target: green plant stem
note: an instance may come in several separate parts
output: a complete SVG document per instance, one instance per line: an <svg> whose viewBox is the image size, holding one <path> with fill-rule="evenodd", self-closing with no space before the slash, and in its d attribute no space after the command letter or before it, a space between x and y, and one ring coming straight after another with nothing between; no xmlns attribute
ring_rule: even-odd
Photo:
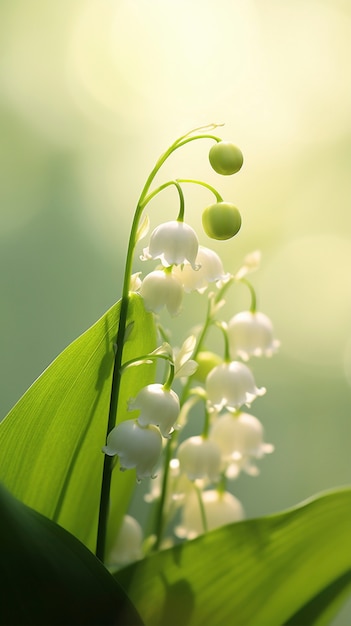
<svg viewBox="0 0 351 626"><path fill-rule="evenodd" d="M151 185L158 172L168 157L177 149L190 142L198 139L207 138L219 141L218 137L208 134L198 134L192 135L197 129L177 139L161 156L160 156L146 181L138 201L134 215L129 240L125 268L118 329L116 341L116 348L113 371L108 419L106 433L106 438L116 424L117 413L122 374L121 370L129 303L129 288L135 247L137 242L137 236L140 219L143 211L147 203L146 199ZM113 458L105 454L103 468L97 533L96 556L103 562L105 555L105 551L110 494L113 465ZM209 125L212 129L218 125Z"/></svg>
<svg viewBox="0 0 351 626"><path fill-rule="evenodd" d="M173 448L171 439L169 439L165 448L164 467L163 479L162 480L161 494L160 498L156 512L156 520L155 524L156 536L156 541L154 547L155 551L159 550L163 536L165 516L164 517L164 512L166 500L168 484L168 480L170 463L172 455L172 448Z"/></svg>
<svg viewBox="0 0 351 626"><path fill-rule="evenodd" d="M225 323L221 322L216 322L216 325L222 333L224 341L224 362L229 363L231 359L230 357L229 342L227 330L227 326Z"/></svg>
<svg viewBox="0 0 351 626"><path fill-rule="evenodd" d="M142 209L144 209L147 204L158 194L163 190L172 185L174 185L178 192L180 200L180 208L179 213L181 217L181 222L184 215L184 195L179 182L175 180L171 180L163 184L158 187L152 192L145 197L142 203ZM178 218L179 221L179 215Z"/></svg>
<svg viewBox="0 0 351 626"><path fill-rule="evenodd" d="M222 196L219 193L213 186L203 181L202 181L195 179L177 179L178 184L179 183L187 183L196 184L208 189L209 190L215 195L217 202L222 202L223 200Z"/></svg>
<svg viewBox="0 0 351 626"><path fill-rule="evenodd" d="M196 486L195 487L199 505L202 524L204 533L207 533L208 529L208 527L205 509L202 497L202 493L200 489Z"/></svg>
<svg viewBox="0 0 351 626"><path fill-rule="evenodd" d="M158 359L162 359L167 361L172 365L173 365L173 361L171 357L169 355L163 354L147 354L132 359L126 362L121 366L121 370L123 371L129 367L134 366L132 365L137 365L142 362L145 363L150 363L151 361L155 361Z"/></svg>
<svg viewBox="0 0 351 626"><path fill-rule="evenodd" d="M172 457L172 452L175 447L177 435L177 430L173 434L172 439L167 442L164 465L163 478L162 482L161 495L157 508L155 526L156 541L154 549L158 550L162 540L165 522L164 505L165 507L166 497L170 467L170 461ZM212 305L209 299L206 318L193 353L192 358L195 359L202 348L204 340L209 328L213 322L213 317L211 314ZM180 406L183 406L188 397L192 381L191 377L188 377L187 381L184 385L180 399ZM221 295L224 291L222 287Z"/></svg>
<svg viewBox="0 0 351 626"><path fill-rule="evenodd" d="M250 312L255 314L257 307L257 302L256 293L252 284L245 278L241 278L240 281L241 282L247 286L250 292L251 298Z"/></svg>

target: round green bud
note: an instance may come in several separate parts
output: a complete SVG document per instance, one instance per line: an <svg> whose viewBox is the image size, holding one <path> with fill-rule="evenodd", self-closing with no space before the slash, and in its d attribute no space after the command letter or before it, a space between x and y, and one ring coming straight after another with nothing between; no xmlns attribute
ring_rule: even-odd
<svg viewBox="0 0 351 626"><path fill-rule="evenodd" d="M239 211L233 204L226 202L218 202L206 208L203 213L202 218L203 227L206 234L211 238L219 240L225 240L231 238L237 234L241 226L241 216Z"/></svg>
<svg viewBox="0 0 351 626"><path fill-rule="evenodd" d="M198 365L198 367L193 375L196 380L202 383L204 383L208 375L213 368L221 364L222 360L219 355L209 351L201 351L196 358L196 362Z"/></svg>
<svg viewBox="0 0 351 626"><path fill-rule="evenodd" d="M241 169L243 162L243 155L240 149L230 142L220 141L212 146L209 153L209 160L212 167L216 172L222 175L231 175L237 172Z"/></svg>

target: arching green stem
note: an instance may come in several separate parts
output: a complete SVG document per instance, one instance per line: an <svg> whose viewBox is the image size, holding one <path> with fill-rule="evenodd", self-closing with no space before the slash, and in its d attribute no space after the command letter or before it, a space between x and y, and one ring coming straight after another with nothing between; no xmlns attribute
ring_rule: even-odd
<svg viewBox="0 0 351 626"><path fill-rule="evenodd" d="M127 252L125 267L118 329L116 341L116 347L110 397L110 402L106 433L106 437L115 426L121 382L121 370L129 304L129 288L133 261L140 219L143 211L150 187L155 177L164 163L175 150L192 141L208 138L218 142L220 138L206 133L197 134L196 128L174 142L159 158L148 176L138 201L133 218ZM113 465L113 458L105 454L103 468L99 512L97 536L96 555L100 560L104 561L111 482ZM216 128L215 124L197 129L201 130Z"/></svg>
<svg viewBox="0 0 351 626"><path fill-rule="evenodd" d="M206 439L208 438L210 426L210 412L206 406L205 404L205 417L203 430L202 435L203 438Z"/></svg>
<svg viewBox="0 0 351 626"><path fill-rule="evenodd" d="M227 326L224 322L220 322L218 321L216 322L215 323L216 327L220 329L222 331L224 342L224 361L228 363L231 360L230 357L229 342L227 330Z"/></svg>
<svg viewBox="0 0 351 626"><path fill-rule="evenodd" d="M215 195L217 202L222 202L223 200L222 196L219 193L213 186L203 181L202 181L195 179L177 179L177 182L182 183L187 183L196 184L208 189L209 190Z"/></svg>
<svg viewBox="0 0 351 626"><path fill-rule="evenodd" d="M158 194L163 190L169 186L174 185L178 191L180 202L179 214L177 220L182 222L184 218L184 207L185 209L184 195L179 182L175 180L171 180L161 185L156 189L152 192L146 196L142 204L142 209L144 209L149 202Z"/></svg>
<svg viewBox="0 0 351 626"><path fill-rule="evenodd" d="M139 356L124 363L121 367L121 371L123 371L127 368L140 363L149 363L158 359L162 359L168 361L170 365L174 367L172 358L168 355L164 354L148 354L146 355Z"/></svg>
<svg viewBox="0 0 351 626"><path fill-rule="evenodd" d="M245 278L241 278L240 281L248 287L250 292L251 298L250 313L255 313L257 309L257 302L256 293L252 284Z"/></svg>

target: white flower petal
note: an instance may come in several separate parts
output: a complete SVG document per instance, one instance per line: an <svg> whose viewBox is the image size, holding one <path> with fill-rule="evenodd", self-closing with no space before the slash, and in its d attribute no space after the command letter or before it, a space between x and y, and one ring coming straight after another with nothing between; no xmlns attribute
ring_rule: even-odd
<svg viewBox="0 0 351 626"><path fill-rule="evenodd" d="M128 411L136 410L140 410L137 421L140 426L146 426L152 424L159 427L163 437L169 438L170 434L173 430L180 411L180 406L177 394L172 390L168 390L164 389L163 385L155 383L145 387L137 394L136 398L129 401L128 406Z"/></svg>
<svg viewBox="0 0 351 626"><path fill-rule="evenodd" d="M142 260L153 259L160 259L161 263L166 267L173 265L179 265L188 261L195 270L197 267L196 262L196 258L198 251L198 239L194 230L188 225L183 222L177 221L170 221L160 225L152 232L149 245L143 252Z"/></svg>
<svg viewBox="0 0 351 626"><path fill-rule="evenodd" d="M176 315L180 312L183 296L183 288L172 274L161 270L155 270L147 275L144 279L140 288L140 295L143 297L145 309L158 313L165 305L171 315Z"/></svg>
<svg viewBox="0 0 351 626"><path fill-rule="evenodd" d="M180 470L185 473L190 480L194 480L208 478L212 483L219 479L221 464L221 454L219 446L214 442L199 436L193 436L182 442L178 448L177 455L180 465Z"/></svg>
<svg viewBox="0 0 351 626"><path fill-rule="evenodd" d="M243 311L232 317L228 324L228 336L230 348L230 354L233 359L239 357L246 361L252 356L265 356L270 357L276 352L280 344L278 340L274 339L272 323L268 317L260 312Z"/></svg>
<svg viewBox="0 0 351 626"><path fill-rule="evenodd" d="M252 465L252 459L260 459L266 454L271 453L274 448L271 444L264 443L264 435L263 428L259 420L251 414L241 412L238 414L225 413L214 420L211 427L209 439L215 441L221 450L223 463L226 473L228 477L236 477L242 468L252 475L252 467L257 474L257 467Z"/></svg>
<svg viewBox="0 0 351 626"><path fill-rule="evenodd" d="M154 471L162 451L162 437L160 432L156 426L150 426L143 428L138 424L136 420L128 420L121 423L111 430L108 436L106 445L102 449L104 453L110 456L118 455L120 460L120 466L122 470L127 469L136 468L137 478L140 480L148 476L153 476Z"/></svg>
<svg viewBox="0 0 351 626"><path fill-rule="evenodd" d="M235 522L240 521L244 518L244 513L243 508L238 499L228 492L220 492L216 490L208 490L201 494L206 520L208 530L213 530L223 525ZM204 532L202 517L197 493L194 490L185 500L182 510L181 521L181 525L177 527L175 531L177 536L181 538L193 539Z"/></svg>
<svg viewBox="0 0 351 626"><path fill-rule="evenodd" d="M196 260L198 267L196 271L190 263L185 263L180 267L179 265L174 271L178 279L182 284L186 292L191 292L196 290L201 293L205 291L209 283L213 282L224 281L228 279L230 275L224 273L222 262L217 253L210 249L200 245Z"/></svg>
<svg viewBox="0 0 351 626"><path fill-rule="evenodd" d="M255 382L252 372L247 366L237 361L233 361L229 363L224 363L213 368L206 379L206 390L209 402L218 410L224 407L234 410L238 409L244 404L249 404L258 396L262 396L266 392L265 388L257 388Z"/></svg>

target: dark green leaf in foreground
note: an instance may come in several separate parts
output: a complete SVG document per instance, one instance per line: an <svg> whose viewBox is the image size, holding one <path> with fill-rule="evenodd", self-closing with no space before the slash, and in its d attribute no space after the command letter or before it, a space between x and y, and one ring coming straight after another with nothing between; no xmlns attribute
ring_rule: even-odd
<svg viewBox="0 0 351 626"><path fill-rule="evenodd" d="M103 459L101 449L105 441L110 395L114 351L119 315L119 302L94 325L65 349L28 390L0 425L0 480L15 497L64 527L91 548L95 548ZM135 294L131 297L127 323L131 329L123 351L125 361L155 349L155 327L152 314L146 312L141 298ZM137 368L130 368L123 376L118 421L127 418L127 402L139 389L153 380L154 369L152 365L142 365ZM123 473L117 471L113 484L114 493L118 491L119 505L117 516L121 517L127 506L131 492L135 484L135 472ZM111 520L117 527L119 522L117 518ZM113 511L117 507L112 503Z"/></svg>
<svg viewBox="0 0 351 626"><path fill-rule="evenodd" d="M90 552L84 545L56 524L16 500L1 487L0 492L0 595L0 623L7 626L20 625L48 626L81 625L142 626L142 621L124 592L105 568Z"/></svg>
<svg viewBox="0 0 351 626"><path fill-rule="evenodd" d="M202 626L206 624L213 626L279 626L285 624L292 626L325 625L337 609L339 600L350 590L351 576L351 489L342 489L318 497L284 513L260 519L250 520L227 526L179 546L156 554L117 573L115 578L122 583L147 626Z"/></svg>

